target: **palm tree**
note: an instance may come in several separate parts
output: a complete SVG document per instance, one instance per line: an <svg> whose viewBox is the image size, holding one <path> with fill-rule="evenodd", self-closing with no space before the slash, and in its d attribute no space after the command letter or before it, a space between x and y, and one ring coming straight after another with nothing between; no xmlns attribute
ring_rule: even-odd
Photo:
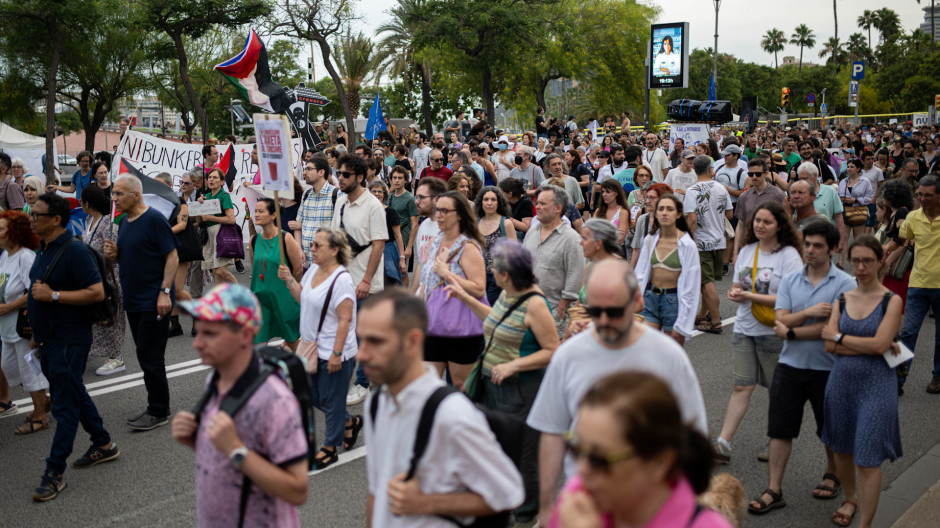
<svg viewBox="0 0 940 528"><path fill-rule="evenodd" d="M802 65L803 51L804 47L811 50L816 44L815 35L811 29L804 24L800 24L795 30L795 32L791 35L790 44L792 44L800 46L800 58L799 73L801 73Z"/></svg>
<svg viewBox="0 0 940 528"><path fill-rule="evenodd" d="M821 58L828 56L830 56L830 60L833 65L838 66L837 57L839 46L839 42L836 37L832 37L825 42L821 50L818 55Z"/></svg>
<svg viewBox="0 0 940 528"><path fill-rule="evenodd" d="M375 64L374 45L373 41L360 32L354 36L348 33L334 44L334 52L337 66L346 89L346 96L352 116L358 115L360 106L360 97L359 93L362 86L374 71Z"/></svg>
<svg viewBox="0 0 940 528"><path fill-rule="evenodd" d="M852 60L869 60L871 52L870 48L866 45L865 35L856 32L850 35L847 44L847 50Z"/></svg>
<svg viewBox="0 0 940 528"><path fill-rule="evenodd" d="M420 77L422 98L422 116L426 133L430 137L433 133L431 110L431 72L426 50L417 49L413 42L412 36L416 29L416 15L426 10L426 0L399 0L398 5L390 10L391 19L378 27L376 34L381 37L377 45L376 64L377 77L388 73L390 78L404 78L406 89L410 94L410 73L415 73Z"/></svg>
<svg viewBox="0 0 940 528"><path fill-rule="evenodd" d="M871 28L874 26L877 19L877 15L874 11L866 9L857 19L857 23L859 27L868 31L868 47L871 48Z"/></svg>
<svg viewBox="0 0 940 528"><path fill-rule="evenodd" d="M886 43L894 37L901 29L899 16L896 12L889 8L885 7L876 11L873 15L876 15L873 24L881 33L882 43Z"/></svg>
<svg viewBox="0 0 940 528"><path fill-rule="evenodd" d="M934 18L935 14L934 9L934 0L930 0L931 8L930 14L931 18L931 40L930 44L932 49L935 45L936 36L935 31L935 23ZM917 3L920 4L922 0L917 0Z"/></svg>
<svg viewBox="0 0 940 528"><path fill-rule="evenodd" d="M780 29L772 28L766 32L761 41L761 46L763 50L774 55L775 61L775 67L779 66L777 59L777 53L783 50L786 43L786 38L784 34Z"/></svg>
<svg viewBox="0 0 940 528"><path fill-rule="evenodd" d="M833 0L834 24L834 34L833 38L837 44L838 43L838 25L837 4L837 0ZM838 67L837 57L838 53L838 46L836 45L832 50L832 62Z"/></svg>

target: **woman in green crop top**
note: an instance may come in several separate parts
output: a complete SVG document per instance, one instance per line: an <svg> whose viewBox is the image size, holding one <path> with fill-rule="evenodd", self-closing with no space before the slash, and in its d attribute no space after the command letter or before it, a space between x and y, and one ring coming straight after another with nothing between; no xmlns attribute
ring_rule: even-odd
<svg viewBox="0 0 940 528"><path fill-rule="evenodd" d="M503 290L492 308L466 293L458 284L452 283L445 288L463 302L484 322L485 351L481 368L482 403L484 407L513 414L524 420L528 415L538 391L544 371L556 349L560 344L550 306L535 281L532 254L518 242L501 239L492 248L492 271L496 282ZM537 461L539 433L525 425L522 437L522 453L521 468L526 494L525 502L514 511L516 518L528 519L538 514L538 474Z"/></svg>

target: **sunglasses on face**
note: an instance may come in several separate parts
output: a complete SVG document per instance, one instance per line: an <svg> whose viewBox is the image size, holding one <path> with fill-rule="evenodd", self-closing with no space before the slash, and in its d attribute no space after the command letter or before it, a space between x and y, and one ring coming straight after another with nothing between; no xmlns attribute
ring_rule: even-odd
<svg viewBox="0 0 940 528"><path fill-rule="evenodd" d="M633 449L629 449L620 453L602 454L592 452L578 443L576 437L570 432L565 433L565 445L567 453L577 459L585 459L592 471L608 474L614 464L627 460L635 456Z"/></svg>
<svg viewBox="0 0 940 528"><path fill-rule="evenodd" d="M627 306L615 307L584 306L585 310L589 317L596 319L600 318L602 314L606 313L609 318L616 319L623 317Z"/></svg>

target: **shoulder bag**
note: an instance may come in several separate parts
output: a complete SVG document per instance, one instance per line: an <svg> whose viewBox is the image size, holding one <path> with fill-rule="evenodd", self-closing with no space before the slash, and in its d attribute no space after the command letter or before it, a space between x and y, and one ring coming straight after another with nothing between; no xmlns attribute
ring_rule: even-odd
<svg viewBox="0 0 940 528"><path fill-rule="evenodd" d="M306 368L307 372L312 374L317 372L317 367L319 358L318 351L318 344L316 340L312 341L307 341L302 338L299 341L296 354L306 360ZM335 284L339 277L348 271L343 270L333 279L326 295L323 307L320 316L317 331L318 335L322 329L332 296Z"/></svg>
<svg viewBox="0 0 940 528"><path fill-rule="evenodd" d="M219 259L229 258L240 259L244 259L245 255L242 231L240 227L236 224L220 224L216 237L216 254Z"/></svg>
<svg viewBox="0 0 940 528"><path fill-rule="evenodd" d="M768 306L751 301L751 311L757 321L761 324L765 326L773 327L775 323L775 316L774 307ZM752 271L752 293L756 293L756 278L758 265L759 243L756 249Z"/></svg>
<svg viewBox="0 0 940 528"><path fill-rule="evenodd" d="M903 280L906 274L912 267L914 256L914 243L906 246L904 252L895 264L892 274L893 278L897 280Z"/></svg>
<svg viewBox="0 0 940 528"><path fill-rule="evenodd" d="M482 368L483 360L491 345L497 329L508 317L526 301L533 296L540 295L538 292L530 292L520 296L508 309L494 327L493 331L490 335L485 348L480 355L464 384L464 391L471 400L477 403L481 403L483 394L482 383Z"/></svg>
<svg viewBox="0 0 940 528"><path fill-rule="evenodd" d="M869 212L867 205L854 205L850 206L846 205L844 208L844 215L845 223L851 226L857 226L865 224L868 220ZM846 187L847 193L850 193L848 185L846 180ZM846 193L843 197L850 197Z"/></svg>

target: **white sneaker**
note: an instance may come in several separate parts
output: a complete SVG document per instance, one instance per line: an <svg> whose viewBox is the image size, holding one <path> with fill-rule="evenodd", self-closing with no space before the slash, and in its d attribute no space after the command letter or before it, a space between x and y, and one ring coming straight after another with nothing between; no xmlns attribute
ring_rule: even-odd
<svg viewBox="0 0 940 528"><path fill-rule="evenodd" d="M349 390L347 395L346 402L346 406L361 404L370 393L369 389L359 385L353 384Z"/></svg>
<svg viewBox="0 0 940 528"><path fill-rule="evenodd" d="M123 361L119 359L111 359L103 365L96 370L96 375L105 376L117 373L126 370L126 368Z"/></svg>

